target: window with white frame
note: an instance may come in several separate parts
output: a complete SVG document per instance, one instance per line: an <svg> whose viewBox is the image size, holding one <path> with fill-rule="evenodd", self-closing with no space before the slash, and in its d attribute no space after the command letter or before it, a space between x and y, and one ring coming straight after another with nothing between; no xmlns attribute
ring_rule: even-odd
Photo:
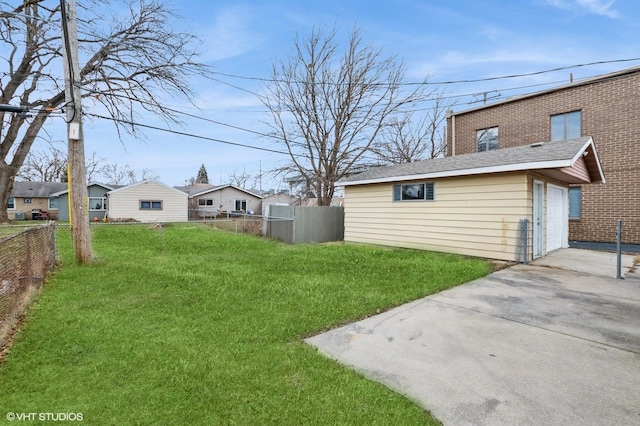
<svg viewBox="0 0 640 426"><path fill-rule="evenodd" d="M199 206L213 206L213 199L206 199L200 198L198 201Z"/></svg>
<svg viewBox="0 0 640 426"><path fill-rule="evenodd" d="M90 210L94 210L105 211L107 210L107 199L104 197L90 197L89 200L89 204Z"/></svg>
<svg viewBox="0 0 640 426"><path fill-rule="evenodd" d="M140 210L162 210L162 201L158 200L141 200L140 203Z"/></svg>
<svg viewBox="0 0 640 426"><path fill-rule="evenodd" d="M551 117L551 141L555 141L576 138L581 137L581 111L575 111L571 112L553 115Z"/></svg>
<svg viewBox="0 0 640 426"><path fill-rule="evenodd" d="M581 187L578 186L574 187L569 187L569 219L580 219L581 215L581 200L582 196Z"/></svg>
<svg viewBox="0 0 640 426"><path fill-rule="evenodd" d="M9 197L8 202L8 209L15 209L15 198L13 197Z"/></svg>
<svg viewBox="0 0 640 426"><path fill-rule="evenodd" d="M492 127L490 128L482 129L476 131L477 147L477 151L481 152L493 150L497 150L499 145L498 131L498 127Z"/></svg>
<svg viewBox="0 0 640 426"><path fill-rule="evenodd" d="M426 182L422 183L400 184L393 185L393 201L433 201L435 198L435 186L434 182Z"/></svg>
<svg viewBox="0 0 640 426"><path fill-rule="evenodd" d="M234 210L237 211L246 211L247 207L247 200L245 199L236 199L234 202Z"/></svg>
<svg viewBox="0 0 640 426"><path fill-rule="evenodd" d="M59 209L59 200L57 197L53 197L48 199L48 206L49 210L55 210Z"/></svg>

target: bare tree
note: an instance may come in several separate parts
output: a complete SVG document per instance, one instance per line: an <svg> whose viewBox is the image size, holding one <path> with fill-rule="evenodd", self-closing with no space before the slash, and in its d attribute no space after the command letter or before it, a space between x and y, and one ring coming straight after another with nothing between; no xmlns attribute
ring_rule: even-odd
<svg viewBox="0 0 640 426"><path fill-rule="evenodd" d="M16 179L24 181L51 182L61 181L64 177L66 173L67 161L67 154L51 145L49 151L41 150L35 151L33 150L28 154L23 165L16 175Z"/></svg>
<svg viewBox="0 0 640 426"><path fill-rule="evenodd" d="M95 182L103 173L105 169L106 165L106 158L97 158L97 153L94 151L90 157L86 158L85 162L86 164L87 182Z"/></svg>
<svg viewBox="0 0 640 426"><path fill-rule="evenodd" d="M136 172L131 167L129 164L121 165L117 163L109 163L101 169L101 175L106 181L106 183L114 185L128 185L147 180L158 180L159 177L152 169L144 168L139 179Z"/></svg>
<svg viewBox="0 0 640 426"><path fill-rule="evenodd" d="M320 205L329 205L333 195L335 182L351 171L363 158L389 119L424 96L424 86L418 86L405 93L401 84L404 73L404 65L394 57L383 58L381 51L363 43L359 30L354 29L347 40L345 52L340 53L336 29L329 31L314 29L306 40L295 37L293 53L288 59L274 64L271 81L261 99L270 114L270 124L274 135L281 139L290 156L290 162L279 170L288 176L301 176L314 191Z"/></svg>
<svg viewBox="0 0 640 426"><path fill-rule="evenodd" d="M175 115L164 107L161 93L192 99L188 85L194 75L204 75L208 68L196 61L195 39L192 35L175 31L172 20L176 16L159 0L128 0L129 14L111 19L106 17L114 6L108 1L85 3L85 9L78 13L79 48L81 53L80 84L84 91L83 97L91 101L83 104L83 114L113 120L120 135L124 132L136 135L136 110L140 108L154 113L168 122L175 122ZM0 142L0 222L8 222L6 209L15 178L34 142L49 117L61 116L61 110L65 108L64 81L62 70L60 3L37 0L23 0L12 5L1 1L0 24L0 38L4 52L0 59L5 65L1 69L5 70L0 76L0 104L21 105L28 113L0 112L0 124L3 130Z"/></svg>
<svg viewBox="0 0 640 426"><path fill-rule="evenodd" d="M251 186L255 186L256 178L250 174L246 172L246 169L243 169L241 173L237 170L234 170L229 176L230 183L235 186L240 188L247 189L247 185L251 180Z"/></svg>
<svg viewBox="0 0 640 426"><path fill-rule="evenodd" d="M67 153L50 142L48 150L31 150L27 156L22 166L16 175L16 179L22 181L37 181L42 182L67 181L67 166L68 162ZM105 165L105 159L97 157L95 150L90 157L86 158L87 180L89 182L93 181L103 172Z"/></svg>
<svg viewBox="0 0 640 426"><path fill-rule="evenodd" d="M380 140L372 144L371 150L377 157L379 164L397 164L420 161L439 157L445 153L446 145L444 130L444 125L446 118L446 111L453 106L453 102L447 102L443 96L434 92L434 97L432 105L425 113L419 112L410 112L402 114L394 120L382 131Z"/></svg>
<svg viewBox="0 0 640 426"><path fill-rule="evenodd" d="M153 170L148 168L144 168L142 171L141 177L140 181L153 180L159 180L159 175L156 174ZM133 175L135 178L135 173Z"/></svg>
<svg viewBox="0 0 640 426"><path fill-rule="evenodd" d="M123 166L116 163L110 163L105 166L103 170L102 174L106 179L106 183L114 185L126 185L131 184L136 182L136 178L135 173L127 163Z"/></svg>

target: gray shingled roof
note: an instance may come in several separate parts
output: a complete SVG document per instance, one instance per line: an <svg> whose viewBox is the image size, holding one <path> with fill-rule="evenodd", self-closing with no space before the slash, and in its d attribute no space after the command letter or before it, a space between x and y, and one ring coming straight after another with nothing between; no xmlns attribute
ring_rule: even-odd
<svg viewBox="0 0 640 426"><path fill-rule="evenodd" d="M553 168L570 167L578 156L594 141L589 137L584 137L569 140L528 145L476 153L466 154L434 159L418 162L372 168L367 171L338 180L337 185L353 185L380 182L399 181L435 177L479 174L506 171L545 169Z"/></svg>
<svg viewBox="0 0 640 426"><path fill-rule="evenodd" d="M12 197L30 198L47 198L52 194L67 189L67 183L53 182L14 182L11 194Z"/></svg>

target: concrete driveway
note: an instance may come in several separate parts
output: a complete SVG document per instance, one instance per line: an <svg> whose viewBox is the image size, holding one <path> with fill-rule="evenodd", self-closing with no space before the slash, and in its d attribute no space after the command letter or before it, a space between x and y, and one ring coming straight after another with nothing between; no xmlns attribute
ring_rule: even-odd
<svg viewBox="0 0 640 426"><path fill-rule="evenodd" d="M307 339L318 350L419 403L447 425L640 425L640 273L626 272L624 280L553 267L516 265L465 285L421 299L368 319ZM591 264L599 257L590 253L587 262ZM629 268L633 258L626 257L625 263Z"/></svg>

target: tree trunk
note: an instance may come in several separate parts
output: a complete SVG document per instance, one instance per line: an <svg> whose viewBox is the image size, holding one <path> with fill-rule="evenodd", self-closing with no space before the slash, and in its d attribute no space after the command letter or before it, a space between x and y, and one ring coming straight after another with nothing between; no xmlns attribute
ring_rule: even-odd
<svg viewBox="0 0 640 426"><path fill-rule="evenodd" d="M8 217L8 201L11 196L15 175L17 171L11 172L11 166L2 161L0 164L0 188L7 188L7 190L0 191L0 223L7 223L13 219Z"/></svg>

